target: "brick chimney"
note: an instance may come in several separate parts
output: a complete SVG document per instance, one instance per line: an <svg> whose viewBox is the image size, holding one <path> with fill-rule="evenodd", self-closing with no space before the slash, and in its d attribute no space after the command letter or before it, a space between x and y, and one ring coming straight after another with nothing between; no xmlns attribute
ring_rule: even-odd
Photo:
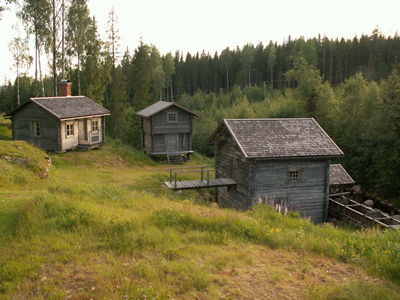
<svg viewBox="0 0 400 300"><path fill-rule="evenodd" d="M71 95L71 87L72 83L67 79L62 79L60 83L60 96L65 97L70 97Z"/></svg>

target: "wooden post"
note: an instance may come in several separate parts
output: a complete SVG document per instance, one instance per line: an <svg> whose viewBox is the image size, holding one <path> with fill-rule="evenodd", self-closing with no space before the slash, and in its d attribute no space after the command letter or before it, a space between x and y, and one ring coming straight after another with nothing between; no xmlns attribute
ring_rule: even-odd
<svg viewBox="0 0 400 300"><path fill-rule="evenodd" d="M175 189L177 186L177 172L175 172Z"/></svg>

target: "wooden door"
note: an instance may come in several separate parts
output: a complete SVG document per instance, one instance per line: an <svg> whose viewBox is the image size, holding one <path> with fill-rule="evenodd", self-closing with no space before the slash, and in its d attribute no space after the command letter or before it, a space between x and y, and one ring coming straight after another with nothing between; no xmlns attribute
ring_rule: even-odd
<svg viewBox="0 0 400 300"><path fill-rule="evenodd" d="M169 152L177 151L177 134L167 134L166 137L166 151Z"/></svg>

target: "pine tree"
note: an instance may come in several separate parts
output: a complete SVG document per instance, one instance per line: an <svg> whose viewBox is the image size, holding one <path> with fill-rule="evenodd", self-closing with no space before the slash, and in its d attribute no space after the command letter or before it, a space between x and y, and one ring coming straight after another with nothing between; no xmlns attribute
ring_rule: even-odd
<svg viewBox="0 0 400 300"><path fill-rule="evenodd" d="M86 33L87 40L84 46L83 53L81 56L82 62L81 81L80 79L81 84L82 94L86 96L100 104L103 104L104 100L105 87L110 81L110 70L107 68L104 57L107 53L102 53L102 42L99 37L97 31L97 25L94 17L87 28Z"/></svg>
<svg viewBox="0 0 400 300"><path fill-rule="evenodd" d="M152 78L152 67L150 59L150 47L147 45L141 42L139 46L135 51L132 61L132 75L133 83L132 87L135 94L134 105L138 110L142 109L146 107L150 104L150 100L154 97L151 91L152 85L151 86Z"/></svg>
<svg viewBox="0 0 400 300"><path fill-rule="evenodd" d="M171 52L168 52L165 56L163 60L163 69L165 73L165 78L167 91L166 95L167 97L167 101L169 101L173 102L173 94L172 75L176 74L175 62Z"/></svg>
<svg viewBox="0 0 400 300"><path fill-rule="evenodd" d="M233 63L232 54L229 48L230 47L226 47L221 53L220 59L221 63L220 65L221 67L221 71L223 71L226 75L226 91L229 95L229 71L232 67L232 61Z"/></svg>

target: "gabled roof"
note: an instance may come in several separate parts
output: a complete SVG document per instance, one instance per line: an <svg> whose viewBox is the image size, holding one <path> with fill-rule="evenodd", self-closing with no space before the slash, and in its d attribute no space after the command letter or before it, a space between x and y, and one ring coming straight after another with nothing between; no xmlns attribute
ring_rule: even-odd
<svg viewBox="0 0 400 300"><path fill-rule="evenodd" d="M23 107L30 103L33 103L41 107L59 119L63 119L76 118L90 116L110 115L110 111L93 101L85 96L70 96L66 97L47 97L31 98L27 101L12 111L5 115L5 117L9 117Z"/></svg>
<svg viewBox="0 0 400 300"><path fill-rule="evenodd" d="M344 156L341 150L313 118L278 119L224 119L207 141L207 144L212 144L219 139L223 132L227 130L234 139L245 157L250 158L287 158L310 157L335 157Z"/></svg>
<svg viewBox="0 0 400 300"><path fill-rule="evenodd" d="M197 117L198 117L198 115L191 111L176 104L172 102L161 101L161 100L157 102L138 112L137 115L144 118L148 118L156 114L169 107L174 106L178 107L192 114Z"/></svg>
<svg viewBox="0 0 400 300"><path fill-rule="evenodd" d="M330 186L338 185L342 185L355 184L355 182L352 178L343 167L341 164L332 164L330 167Z"/></svg>

